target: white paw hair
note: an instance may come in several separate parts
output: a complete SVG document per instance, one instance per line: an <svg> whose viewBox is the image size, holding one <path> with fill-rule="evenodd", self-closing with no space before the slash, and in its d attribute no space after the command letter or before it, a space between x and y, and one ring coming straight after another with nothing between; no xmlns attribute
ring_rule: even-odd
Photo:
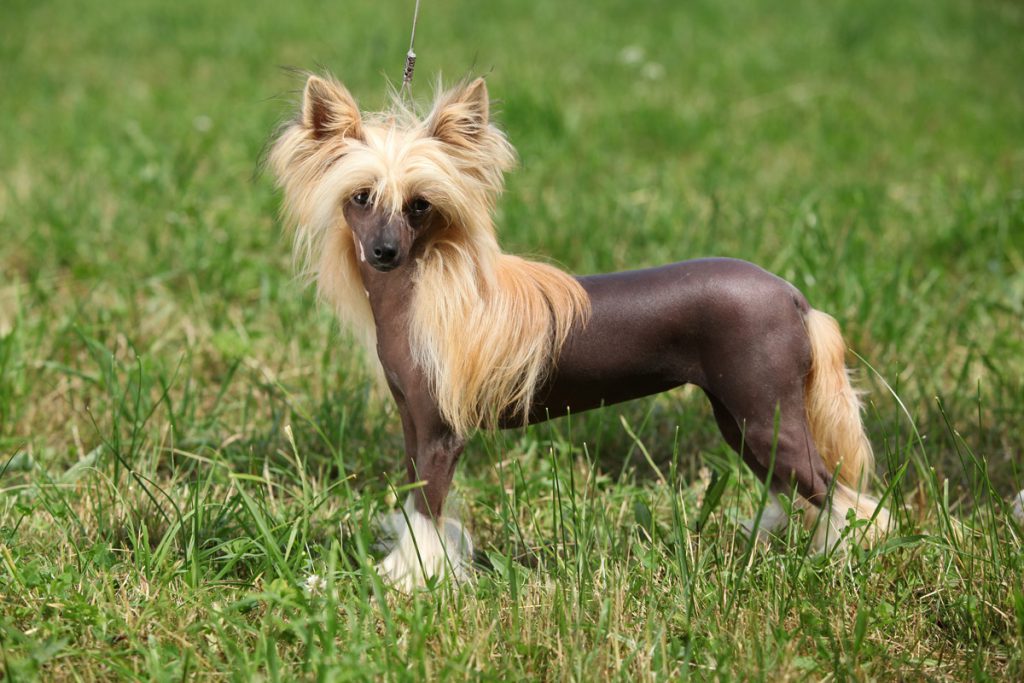
<svg viewBox="0 0 1024 683"><path fill-rule="evenodd" d="M402 510L391 513L381 521L381 530L389 538L383 543L390 553L377 565L377 572L392 586L404 592L410 592L425 585L429 578L451 578L458 582L466 581L470 578L473 547L472 539L461 523L453 517L445 516L436 521L416 510L413 496L409 495Z"/></svg>
<svg viewBox="0 0 1024 683"><path fill-rule="evenodd" d="M757 523L757 540L762 543L769 540L770 535L780 533L788 527L789 521L789 516L775 493L770 493L767 503L762 511L760 521L756 517L743 520L739 523L749 537L754 532L755 520Z"/></svg>
<svg viewBox="0 0 1024 683"><path fill-rule="evenodd" d="M1019 523L1024 524L1024 489L1016 494L1013 500L1012 507L1012 515Z"/></svg>
<svg viewBox="0 0 1024 683"><path fill-rule="evenodd" d="M875 498L836 482L831 497L830 505L822 511L809 505L805 509L805 522L812 531L812 546L817 553L844 552L848 543L859 542L861 536L868 541L876 541L893 527L889 512ZM850 509L854 509L857 520L870 520L874 517L874 521L852 533L846 531L849 524L847 516Z"/></svg>

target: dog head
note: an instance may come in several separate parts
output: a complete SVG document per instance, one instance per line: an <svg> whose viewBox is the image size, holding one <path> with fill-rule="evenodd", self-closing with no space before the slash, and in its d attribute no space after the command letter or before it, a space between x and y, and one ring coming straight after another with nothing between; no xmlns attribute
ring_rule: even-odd
<svg viewBox="0 0 1024 683"><path fill-rule="evenodd" d="M307 80L298 117L283 128L271 153L270 162L285 195L284 214L296 228L297 247L302 247L307 260L323 249L335 231L351 241L350 255L385 273L426 257L440 244L457 244L464 248L495 242L491 213L503 186L503 174L514 163L514 153L504 136L490 122L488 92L482 78L439 94L427 115L419 116L396 96L389 111L363 115L346 87L331 79L312 75Z"/></svg>

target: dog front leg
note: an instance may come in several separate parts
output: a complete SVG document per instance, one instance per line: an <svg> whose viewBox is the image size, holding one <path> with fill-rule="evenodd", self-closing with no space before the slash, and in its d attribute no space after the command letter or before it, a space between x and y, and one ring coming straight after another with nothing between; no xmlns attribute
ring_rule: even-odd
<svg viewBox="0 0 1024 683"><path fill-rule="evenodd" d="M414 446L416 450L407 453L407 465L410 469L410 482L423 484L411 492L402 511L394 516L396 539L391 551L377 569L394 586L407 592L425 584L429 579L450 576L461 582L469 577L473 548L471 538L457 519L444 516L444 504L450 488L455 467L464 447L464 440L458 437L437 419L430 421L426 428L403 410L403 426L408 419L410 424L405 427L407 448Z"/></svg>

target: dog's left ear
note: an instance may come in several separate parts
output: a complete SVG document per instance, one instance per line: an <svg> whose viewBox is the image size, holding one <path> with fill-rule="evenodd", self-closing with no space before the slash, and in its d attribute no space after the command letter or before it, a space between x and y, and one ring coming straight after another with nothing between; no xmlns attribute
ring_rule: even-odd
<svg viewBox="0 0 1024 683"><path fill-rule="evenodd" d="M487 133L489 121L489 98L484 78L477 78L466 86L455 89L441 96L435 106L428 120L428 129L431 136L456 147L469 148L476 146Z"/></svg>

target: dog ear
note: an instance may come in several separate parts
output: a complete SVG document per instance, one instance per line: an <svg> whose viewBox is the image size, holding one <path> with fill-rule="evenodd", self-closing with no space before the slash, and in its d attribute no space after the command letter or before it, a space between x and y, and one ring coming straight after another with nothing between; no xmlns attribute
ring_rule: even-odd
<svg viewBox="0 0 1024 683"><path fill-rule="evenodd" d="M468 148L475 146L487 132L489 121L489 98L484 78L478 78L464 87L455 89L441 96L429 118L428 127L431 136L454 146Z"/></svg>
<svg viewBox="0 0 1024 683"><path fill-rule="evenodd" d="M304 89L302 109L302 123L311 133L315 139L320 140L337 135L343 137L362 139L361 118L357 104L347 89L339 83L333 80L310 75Z"/></svg>

